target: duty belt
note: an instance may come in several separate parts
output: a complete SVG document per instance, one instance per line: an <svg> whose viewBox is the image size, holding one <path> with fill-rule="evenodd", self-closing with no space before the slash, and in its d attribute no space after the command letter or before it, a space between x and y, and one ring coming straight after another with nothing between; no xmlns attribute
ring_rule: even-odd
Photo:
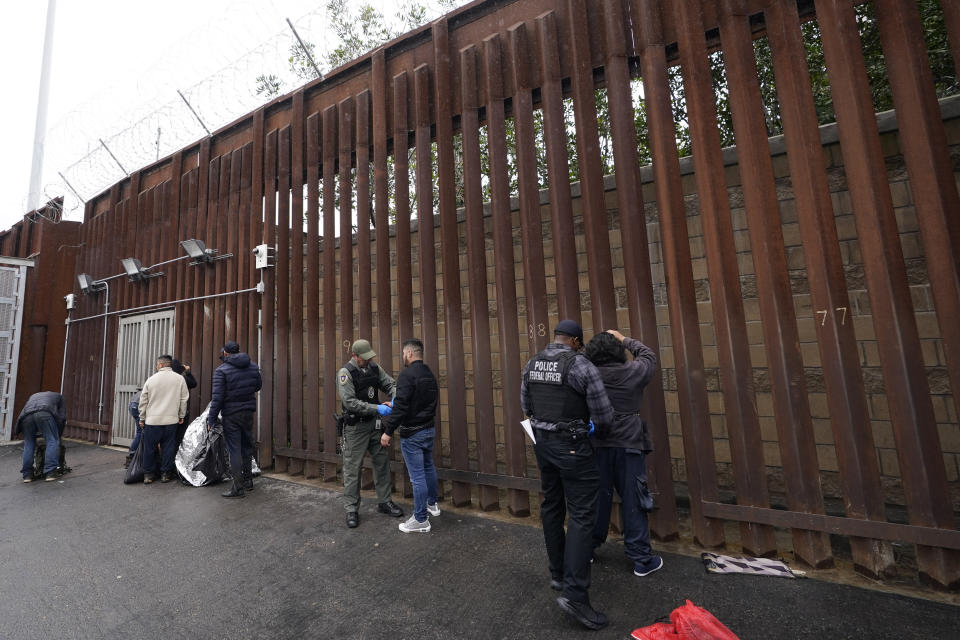
<svg viewBox="0 0 960 640"><path fill-rule="evenodd" d="M585 437L589 434L589 427L586 421L577 419L573 421L556 423L558 428L554 430L536 429L539 434L555 435L562 435L575 440Z"/></svg>

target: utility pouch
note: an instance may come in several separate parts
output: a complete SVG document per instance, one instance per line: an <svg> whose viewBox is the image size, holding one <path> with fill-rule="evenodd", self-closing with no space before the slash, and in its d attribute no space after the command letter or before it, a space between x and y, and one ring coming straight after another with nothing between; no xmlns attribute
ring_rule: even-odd
<svg viewBox="0 0 960 640"><path fill-rule="evenodd" d="M333 413L333 416L335 420L337 432L336 449L336 453L341 456L344 444L344 427L345 421L344 416Z"/></svg>

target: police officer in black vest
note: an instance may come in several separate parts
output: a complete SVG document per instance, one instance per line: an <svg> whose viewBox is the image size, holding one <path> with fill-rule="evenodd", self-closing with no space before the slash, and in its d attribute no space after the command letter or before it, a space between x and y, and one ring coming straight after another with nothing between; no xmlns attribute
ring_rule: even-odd
<svg viewBox="0 0 960 640"><path fill-rule="evenodd" d="M607 616L591 607L588 594L592 549L592 531L594 526L599 485L599 472L590 434L593 427L601 435L613 424L614 414L597 368L579 352L583 345L583 330L574 320L562 320L555 328L554 341L530 360L524 368L521 389L521 407L530 418L536 440L534 448L541 476L543 498L541 517L552 580L551 587L563 593L557 600L561 608L587 628L600 629L608 625ZM564 519L567 514L569 518L565 534Z"/></svg>
<svg viewBox="0 0 960 640"><path fill-rule="evenodd" d="M381 433L377 417L389 413L390 403L379 404L379 393L383 392L392 398L395 394L395 380L371 360L377 356L369 342L361 339L353 343L351 360L337 372L337 385L342 404L344 425L343 464L344 491L343 495L347 526L354 529L359 523L358 509L360 502L360 476L364 454L368 450L372 459L379 512L395 517L403 516L403 511L391 500L392 482L388 450L381 445Z"/></svg>

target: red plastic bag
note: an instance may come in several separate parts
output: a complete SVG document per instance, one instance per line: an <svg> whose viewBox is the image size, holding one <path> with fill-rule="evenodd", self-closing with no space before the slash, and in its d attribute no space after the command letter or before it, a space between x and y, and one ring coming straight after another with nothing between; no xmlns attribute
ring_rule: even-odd
<svg viewBox="0 0 960 640"><path fill-rule="evenodd" d="M674 625L671 623L656 623L646 627L636 629L631 633L633 639L640 640L678 640Z"/></svg>
<svg viewBox="0 0 960 640"><path fill-rule="evenodd" d="M737 636L718 620L708 611L695 605L691 601L687 600L685 605L677 608L670 615L671 623L657 623L653 625L637 629L632 632L632 637L638 640L739 640Z"/></svg>
<svg viewBox="0 0 960 640"><path fill-rule="evenodd" d="M739 640L737 636L718 620L708 611L695 605L691 601L687 600L685 605L674 610L670 616L680 640Z"/></svg>

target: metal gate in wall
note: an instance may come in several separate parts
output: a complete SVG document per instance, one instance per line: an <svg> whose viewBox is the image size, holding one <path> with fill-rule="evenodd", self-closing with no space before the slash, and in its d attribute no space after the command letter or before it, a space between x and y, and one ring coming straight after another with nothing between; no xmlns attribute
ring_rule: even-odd
<svg viewBox="0 0 960 640"><path fill-rule="evenodd" d="M154 371L157 356L172 353L174 349L174 335L175 313L174 309L121 318L119 322L115 395L112 430L112 444L129 446L135 433L135 425L127 410L130 400L143 383Z"/></svg>
<svg viewBox="0 0 960 640"><path fill-rule="evenodd" d="M33 261L6 257L0 259L0 316L0 415L0 440L7 440L11 438L19 354L26 269L33 266Z"/></svg>

